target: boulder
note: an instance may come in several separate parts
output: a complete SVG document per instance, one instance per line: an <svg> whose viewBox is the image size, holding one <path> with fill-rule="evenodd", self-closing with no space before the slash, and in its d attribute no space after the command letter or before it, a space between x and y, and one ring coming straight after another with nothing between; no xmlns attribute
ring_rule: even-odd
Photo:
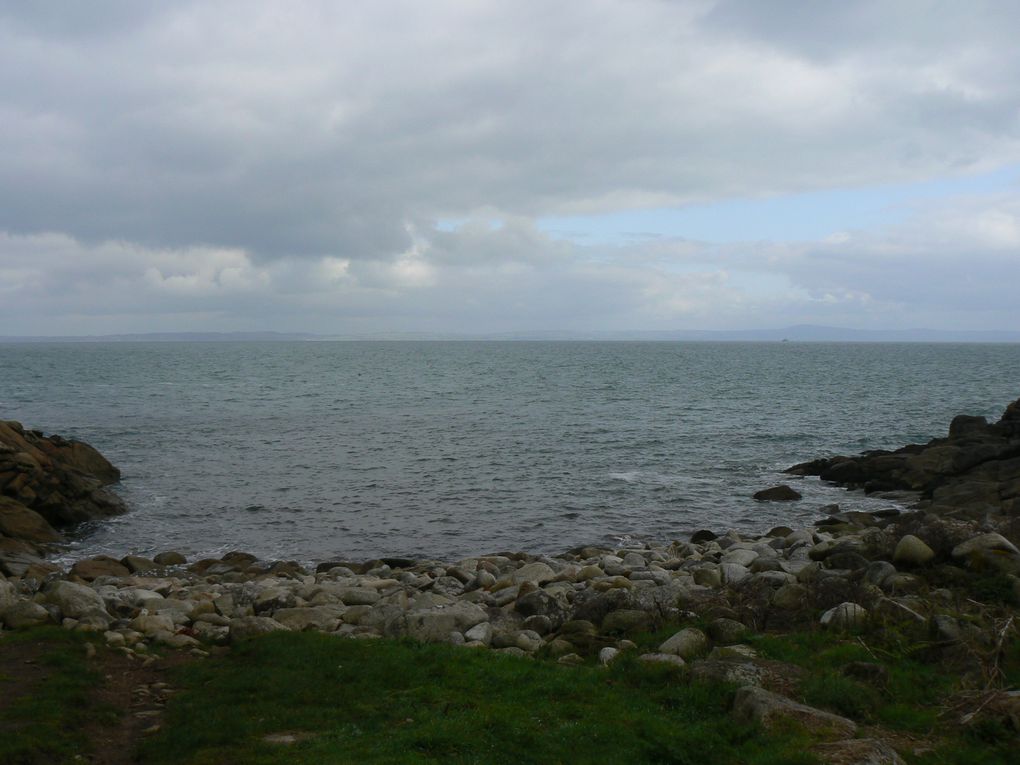
<svg viewBox="0 0 1020 765"><path fill-rule="evenodd" d="M760 501L793 501L801 499L802 495L791 487L784 484L757 491L753 496L754 499Z"/></svg>
<svg viewBox="0 0 1020 765"><path fill-rule="evenodd" d="M689 660L705 651L708 646L708 637L700 629L689 627L680 630L661 644L658 649L659 653L679 656L685 660Z"/></svg>
<svg viewBox="0 0 1020 765"><path fill-rule="evenodd" d="M14 604L18 599L16 589L13 584L5 579L0 578L0 611L9 606Z"/></svg>
<svg viewBox="0 0 1020 765"><path fill-rule="evenodd" d="M131 573L127 567L119 561L108 556L98 556L91 559L78 560L72 567L70 573L85 580L90 581L102 576L125 577Z"/></svg>
<svg viewBox="0 0 1020 765"><path fill-rule="evenodd" d="M43 516L26 506L8 497L0 496L0 533L12 538L34 543L45 543L62 541L63 537L51 526Z"/></svg>
<svg viewBox="0 0 1020 765"><path fill-rule="evenodd" d="M737 643L744 639L748 633L748 628L740 622L733 619L725 618L716 618L709 623L708 628L708 634L713 641L719 644L726 645Z"/></svg>
<svg viewBox="0 0 1020 765"><path fill-rule="evenodd" d="M835 630L846 630L859 629L866 624L868 617L868 611L861 605L851 602L844 602L824 612L820 619L821 625Z"/></svg>
<svg viewBox="0 0 1020 765"><path fill-rule="evenodd" d="M525 565L510 573L509 579L512 584L521 584L527 582L539 585L553 580L556 576L556 572L547 564L540 562L534 562Z"/></svg>
<svg viewBox="0 0 1020 765"><path fill-rule="evenodd" d="M282 608L275 611L272 617L277 621L293 631L317 630L326 632L334 630L339 623L341 608L326 606L319 607L304 607Z"/></svg>
<svg viewBox="0 0 1020 765"><path fill-rule="evenodd" d="M105 610L105 603L102 597L93 589L85 585L63 580L52 582L46 590L44 595L46 602L56 605L64 617L71 618L77 618L94 609Z"/></svg>
<svg viewBox="0 0 1020 765"><path fill-rule="evenodd" d="M754 661L745 661L702 659L690 664L692 680L704 683L724 683L743 686L750 685L758 686L766 681L768 674L764 668Z"/></svg>
<svg viewBox="0 0 1020 765"><path fill-rule="evenodd" d="M176 628L174 622L170 616L159 614L145 614L137 617L130 622L130 628L135 631L147 637L152 637L163 632L173 633Z"/></svg>
<svg viewBox="0 0 1020 765"><path fill-rule="evenodd" d="M93 448L83 443L24 429L19 423L0 421L0 474L8 477L3 481L2 494L39 514L52 528L122 513L127 509L122 500L103 488L119 479L119 472Z"/></svg>
<svg viewBox="0 0 1020 765"><path fill-rule="evenodd" d="M602 632L606 634L625 635L649 631L653 624L652 615L646 611L634 609L619 609L606 615L602 623Z"/></svg>
<svg viewBox="0 0 1020 765"><path fill-rule="evenodd" d="M1019 506L1010 488L1020 475L1020 420L1016 414L1020 409L1020 400L1010 403L999 422L990 425L981 417L962 415L952 420L947 437L933 439L926 444L910 444L894 451L875 450L853 457L841 456L815 460L795 465L785 472L796 475L814 475L850 488L863 488L868 492L905 490L920 493L922 498L930 500L929 512L978 519L990 514L1007 515Z"/></svg>
<svg viewBox="0 0 1020 765"><path fill-rule="evenodd" d="M768 729L789 722L798 724L817 736L826 736L832 738L844 738L853 737L857 730L857 724L846 718L802 704L780 695L755 686L745 686L737 690L733 707L734 717L740 721L757 723Z"/></svg>
<svg viewBox="0 0 1020 765"><path fill-rule="evenodd" d="M32 601L24 600L0 609L0 619L8 629L24 629L45 624L51 621L50 613L42 606Z"/></svg>
<svg viewBox="0 0 1020 765"><path fill-rule="evenodd" d="M121 559L120 563L126 567L132 573L143 573L158 567L156 562L145 557L133 555L128 555Z"/></svg>
<svg viewBox="0 0 1020 765"><path fill-rule="evenodd" d="M154 556L153 560L157 565L162 566L182 565L187 563L186 557L181 553L174 551L165 551Z"/></svg>
<svg viewBox="0 0 1020 765"><path fill-rule="evenodd" d="M408 637L425 642L445 642L451 632L465 632L488 619L486 611L475 604L461 602L448 606L443 606L407 613L405 619L404 631Z"/></svg>
<svg viewBox="0 0 1020 765"><path fill-rule="evenodd" d="M899 540L893 554L893 562L897 564L905 564L909 566L923 566L931 562L935 557L935 552L921 539L908 533Z"/></svg>
<svg viewBox="0 0 1020 765"><path fill-rule="evenodd" d="M971 568L1011 571L1020 570L1020 550L1003 536L997 533L986 533L974 537L954 547L952 551L952 557L965 561Z"/></svg>
<svg viewBox="0 0 1020 765"><path fill-rule="evenodd" d="M274 619L268 617L254 616L245 616L231 620L229 627L229 640L233 643L246 641L274 631L287 631L287 627Z"/></svg>

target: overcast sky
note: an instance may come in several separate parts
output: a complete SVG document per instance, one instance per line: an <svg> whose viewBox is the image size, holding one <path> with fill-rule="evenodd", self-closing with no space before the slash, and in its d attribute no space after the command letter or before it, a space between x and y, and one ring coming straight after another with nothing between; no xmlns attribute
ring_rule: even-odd
<svg viewBox="0 0 1020 765"><path fill-rule="evenodd" d="M1020 329L1020 3L650 0L564 2L455 0L356 3L91 0L87 3L0 1L0 335L257 330L314 332L731 329L811 323L867 328Z"/></svg>

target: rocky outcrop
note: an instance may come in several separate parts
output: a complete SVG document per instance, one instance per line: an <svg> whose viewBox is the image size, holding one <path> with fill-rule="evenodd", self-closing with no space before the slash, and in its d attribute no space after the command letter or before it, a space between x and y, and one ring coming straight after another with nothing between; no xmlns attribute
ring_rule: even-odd
<svg viewBox="0 0 1020 765"><path fill-rule="evenodd" d="M1020 399L1010 404L998 422L990 424L982 417L960 415L952 420L947 437L936 439L922 445L912 444L893 451L876 450L853 456L841 456L818 459L793 466L786 473L818 476L823 480L870 493L907 490L919 493L922 501L920 506L938 514L979 519L991 515L1020 516Z"/></svg>
<svg viewBox="0 0 1020 765"><path fill-rule="evenodd" d="M38 431L24 429L20 423L0 420L0 570L10 575L21 575L29 567L40 562L41 546L61 540L59 528L98 518L104 518L124 512L126 508L121 499L105 488L120 479L119 470L88 444L54 435L46 436Z"/></svg>

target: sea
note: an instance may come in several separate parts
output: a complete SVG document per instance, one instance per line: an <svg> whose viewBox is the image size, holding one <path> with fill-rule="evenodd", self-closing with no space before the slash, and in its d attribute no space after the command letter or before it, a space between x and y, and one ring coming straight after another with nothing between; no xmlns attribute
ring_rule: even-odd
<svg viewBox="0 0 1020 765"><path fill-rule="evenodd" d="M776 525L809 525L829 506L870 511L903 505L903 498L869 496L781 473L794 463L824 456L900 446L945 435L951 418L960 412L996 419L1020 393L1020 345L682 342L350 342L92 342L0 345L0 418L92 443L124 472L117 490L131 508L127 514L74 529L63 557L154 553L173 548L195 559L243 549L267 560L316 561L394 556L448 560L505 550L555 554L582 544L621 546L686 539L698 528L762 532ZM754 491L787 482L804 494L800 502L762 503L751 499Z"/></svg>

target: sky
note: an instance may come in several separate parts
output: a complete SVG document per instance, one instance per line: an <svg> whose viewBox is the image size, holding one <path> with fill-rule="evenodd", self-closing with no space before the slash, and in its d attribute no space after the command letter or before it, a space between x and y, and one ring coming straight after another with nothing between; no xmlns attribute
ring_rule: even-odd
<svg viewBox="0 0 1020 765"><path fill-rule="evenodd" d="M1020 2L770 0L504 0L379 0L371 3L94 0L88 3L0 0L0 336L205 331L300 331L316 333L606 331L775 328L804 323L871 329L1020 330Z"/></svg>

